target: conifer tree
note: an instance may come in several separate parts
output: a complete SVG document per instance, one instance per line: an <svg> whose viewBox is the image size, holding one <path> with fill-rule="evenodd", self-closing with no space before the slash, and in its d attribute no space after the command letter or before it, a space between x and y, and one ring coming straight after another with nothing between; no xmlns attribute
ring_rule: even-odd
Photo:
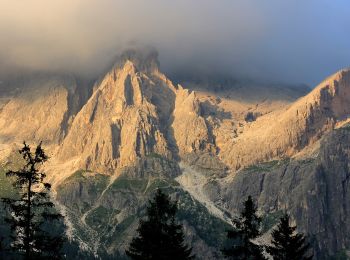
<svg viewBox="0 0 350 260"><path fill-rule="evenodd" d="M309 249L310 245L304 240L306 240L304 235L300 233L296 233L296 226L289 226L290 218L288 214L285 214L281 219L280 217L280 222L276 230L272 231L272 246L267 246L266 251L276 260L308 260L313 258L313 256L308 254Z"/></svg>
<svg viewBox="0 0 350 260"><path fill-rule="evenodd" d="M137 230L138 236L133 239L127 251L126 249L126 254L133 259L151 260L152 259L157 260L170 259L168 260L177 259L195 259L191 254L192 248L186 245L184 241L184 234L182 225L177 223L175 217L177 210L177 203L171 201L169 196L165 194L159 189L158 189L153 200L149 202L146 213L146 220L140 220L139 226Z"/></svg>
<svg viewBox="0 0 350 260"><path fill-rule="evenodd" d="M256 238L260 235L260 230L261 218L257 214L257 210L255 206L251 196L248 196L248 199L244 202L244 206L240 216L237 220L233 220L233 229L227 232L227 238L231 243L230 247L222 249L222 251L225 257L231 259L253 260L266 259L263 255L263 247L256 244L251 241Z"/></svg>
<svg viewBox="0 0 350 260"><path fill-rule="evenodd" d="M18 254L23 254L25 259L42 259L47 258L52 259L56 259L60 258L60 251L63 241L62 236L51 236L44 227L46 224L46 229L49 221L60 219L62 216L53 210L54 204L49 199L50 184L44 181L46 174L39 170L39 166L45 162L48 158L41 146L41 143L37 146L34 154L28 144L24 143L23 148L18 151L25 161L24 166L18 171L9 171L5 174L14 179L13 185L18 191L20 197L14 198L2 198L9 216L4 219L10 224L12 233L11 240L12 238L11 248Z"/></svg>

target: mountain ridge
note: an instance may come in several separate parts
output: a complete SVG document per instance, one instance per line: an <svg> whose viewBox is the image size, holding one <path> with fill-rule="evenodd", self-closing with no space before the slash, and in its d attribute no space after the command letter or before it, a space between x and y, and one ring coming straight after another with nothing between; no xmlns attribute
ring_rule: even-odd
<svg viewBox="0 0 350 260"><path fill-rule="evenodd" d="M350 160L347 146L341 143L341 138L346 141L346 129L350 114L350 69L344 69L326 79L308 94L302 97L303 91L288 90L284 95L277 93L270 100L264 86L261 98L242 99L237 88L225 87L216 93L175 84L160 71L157 52L141 53L130 51L120 56L108 72L94 84L89 95L82 91L74 78L44 76L39 79L33 79L26 90L3 97L0 110L0 159L5 160L22 140L33 143L43 140L51 158L45 168L56 192L57 202L66 213L67 220L73 229L70 234L95 253L101 248L111 254L126 246L135 231L138 217L142 217L144 204L156 187L163 187L182 203L182 220L196 253L205 258L205 254L218 258L219 254L212 236L203 235L216 225L225 227L227 220L238 212L240 201L250 194L258 201L259 210L267 216L276 214L287 206L302 231L312 233L317 257L334 254L342 248L350 248L350 241L343 236L339 227L335 227L323 217L331 213L331 219L347 219L350 213L329 212L331 197L324 197L324 204L317 203L311 193L321 196L325 186L329 190L341 185L345 196L333 195L343 203L347 203L346 187L350 184L342 177L347 174L346 165ZM322 224L342 243L332 244L322 229ZM316 217L318 222L317 228L313 228L309 223ZM337 162L333 165L326 158L331 154ZM295 192L298 199L288 198L288 192ZM334 181L329 180L333 170L335 175ZM274 91L283 87L271 86ZM342 149L331 149L333 144ZM253 91L259 86L250 86ZM214 238L221 242L223 237Z"/></svg>

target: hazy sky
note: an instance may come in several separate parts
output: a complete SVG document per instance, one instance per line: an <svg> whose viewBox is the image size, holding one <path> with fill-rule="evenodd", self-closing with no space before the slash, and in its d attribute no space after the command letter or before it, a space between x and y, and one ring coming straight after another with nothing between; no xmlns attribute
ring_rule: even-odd
<svg viewBox="0 0 350 260"><path fill-rule="evenodd" d="M350 0L175 0L8 0L0 0L0 70L2 74L21 69L37 69L64 70L92 75L100 73L119 51L129 45L152 45L158 49L162 68L169 74L189 70L229 73L237 77L249 77L314 84L341 68L350 66Z"/></svg>

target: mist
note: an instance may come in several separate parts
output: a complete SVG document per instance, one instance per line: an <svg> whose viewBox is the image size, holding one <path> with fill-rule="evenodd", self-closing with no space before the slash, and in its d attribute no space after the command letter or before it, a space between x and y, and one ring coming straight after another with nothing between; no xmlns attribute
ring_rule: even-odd
<svg viewBox="0 0 350 260"><path fill-rule="evenodd" d="M154 46L158 51L162 70L169 75L174 75L191 72L195 73L226 74L238 78L248 78L314 85L330 74L350 65L350 36L348 29L350 22L350 4L345 0L310 0L306 1L256 0L180 0L174 1L152 0L5 0L0 0L0 75L15 74L19 71L31 71L40 70L73 73L92 78L98 76L115 58L122 50L135 46Z"/></svg>

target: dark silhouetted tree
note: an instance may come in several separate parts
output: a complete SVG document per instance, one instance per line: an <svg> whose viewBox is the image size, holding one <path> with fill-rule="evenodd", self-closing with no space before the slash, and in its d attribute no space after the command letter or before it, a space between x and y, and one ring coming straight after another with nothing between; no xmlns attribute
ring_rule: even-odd
<svg viewBox="0 0 350 260"><path fill-rule="evenodd" d="M139 226L137 230L138 236L133 239L127 251L126 249L126 254L133 259L145 260L150 259L194 259L194 256L191 255L192 249L184 243L184 234L182 225L176 222L175 217L177 210L177 203L170 200L170 197L158 189L153 200L150 201L146 211L146 220L140 220Z"/></svg>
<svg viewBox="0 0 350 260"><path fill-rule="evenodd" d="M227 237L230 243L230 246L226 247L222 250L223 253L226 258L235 259L253 260L266 259L263 255L263 247L251 241L256 238L260 235L260 230L261 218L257 214L257 210L251 197L252 196L248 196L248 199L244 202L244 206L239 218L237 220L233 220L233 229L228 231L227 232Z"/></svg>
<svg viewBox="0 0 350 260"><path fill-rule="evenodd" d="M308 260L314 257L308 253L310 247L309 243L306 243L304 235L300 233L296 233L296 226L290 226L289 222L290 218L288 214L285 214L280 220L278 227L272 233L272 245L266 247L266 251L276 260Z"/></svg>
<svg viewBox="0 0 350 260"><path fill-rule="evenodd" d="M2 198L9 215L4 220L9 223L12 231L11 241L11 248L19 254L23 254L25 259L56 259L60 258L60 250L64 239L60 236L52 236L47 230L52 228L52 226L48 226L51 221L60 219L62 216L53 210L54 205L49 199L49 193L51 186L49 183L44 182L46 174L38 169L48 158L45 153L40 144L36 147L35 152L32 152L30 147L24 142L23 148L18 151L24 160L24 166L18 171L9 171L5 174L14 179L13 186L18 190L19 198Z"/></svg>

